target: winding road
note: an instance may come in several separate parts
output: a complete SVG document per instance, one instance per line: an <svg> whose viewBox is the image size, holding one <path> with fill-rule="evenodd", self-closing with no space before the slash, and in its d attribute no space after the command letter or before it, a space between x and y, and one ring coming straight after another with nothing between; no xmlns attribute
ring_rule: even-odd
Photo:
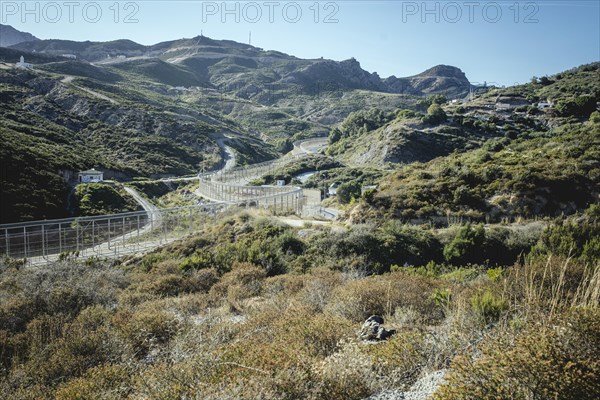
<svg viewBox="0 0 600 400"><path fill-rule="evenodd" d="M132 187L123 186L124 190L144 209L147 219L140 220L142 214L130 213L109 215L90 219L81 219L87 224L77 229L77 242L72 235L70 243L66 241L67 231L74 232L74 226L78 226L80 218L54 221L41 221L37 224L28 223L22 225L33 229L32 237L27 236L27 228L12 227L3 227L6 239L9 229L23 232L21 242L15 237L13 247L19 243L26 247L21 251L27 259L29 265L42 265L57 261L67 254L75 255L79 259L86 259L92 257L119 257L148 250L178 239L180 236L173 235L169 236L169 232L178 227L171 227L174 216L166 213L176 209L159 209ZM294 150L272 163L292 162L307 154L318 152L326 143L326 139L312 139L306 142L295 143ZM193 217L202 219L206 216L215 216L215 210L206 210L206 206L191 206L184 209L189 218L184 216L184 234L193 232ZM226 144L227 137L221 137L216 141L222 150L224 162L221 168L211 174L233 170L236 164L235 150ZM281 221L296 226L310 220L288 218ZM80 228L98 240L97 245L80 236ZM250 174L260 173L261 169L255 164L242 169ZM308 196L311 203L308 208L320 208L320 199L312 199ZM199 176L172 178L169 180L197 180ZM248 187L245 182L240 182L240 189L250 190L257 187ZM36 246L41 244L42 248L32 249L32 238L37 238ZM275 193L271 197L279 199L287 193ZM127 232L118 236L110 237L111 232ZM130 222L133 214L137 220L137 224ZM33 252L42 255L26 257ZM13 253L20 254L17 249L13 248ZM253 178L245 175L244 181ZM274 187L267 187L266 190L274 190ZM131 225L126 230L126 222ZM53 241L58 238L58 246ZM39 237L40 232L42 236L41 243ZM170 222L165 224L165 218ZM8 239L6 249L8 252ZM85 246L91 244L90 248Z"/></svg>

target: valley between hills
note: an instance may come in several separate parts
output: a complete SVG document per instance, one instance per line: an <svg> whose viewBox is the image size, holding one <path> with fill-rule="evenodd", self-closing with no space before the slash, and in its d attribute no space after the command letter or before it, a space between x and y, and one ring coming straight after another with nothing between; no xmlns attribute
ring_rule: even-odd
<svg viewBox="0 0 600 400"><path fill-rule="evenodd" d="M128 40L105 42L42 40L2 25L5 41L0 48L0 224L211 205L211 198L201 190L198 174L222 175L236 167L256 171L255 164L272 166L235 183L257 190L281 185L323 195L312 206L328 211L326 217L259 207L250 201L234 202L200 227L173 240L117 257L80 257L79 252L63 252L46 265L30 265L27 260L3 255L0 262L0 398L113 399L440 399L597 399L600 391L600 61L510 87L473 85L459 68L440 64L414 76L382 78L361 68L358 60L301 59L281 52L203 36L144 46ZM78 184L79 170L102 170L106 182ZM17 65L21 55L32 66Z"/></svg>

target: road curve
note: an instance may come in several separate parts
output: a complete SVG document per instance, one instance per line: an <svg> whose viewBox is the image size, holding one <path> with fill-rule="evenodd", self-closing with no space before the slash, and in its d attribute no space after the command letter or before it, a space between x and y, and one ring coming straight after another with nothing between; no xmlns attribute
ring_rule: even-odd
<svg viewBox="0 0 600 400"><path fill-rule="evenodd" d="M134 188L130 187L124 186L124 190L133 197L136 202L147 212L149 218L148 222L140 233L144 233L150 229L155 228L161 225L162 221L162 216L159 209L155 206L148 200L139 194Z"/></svg>

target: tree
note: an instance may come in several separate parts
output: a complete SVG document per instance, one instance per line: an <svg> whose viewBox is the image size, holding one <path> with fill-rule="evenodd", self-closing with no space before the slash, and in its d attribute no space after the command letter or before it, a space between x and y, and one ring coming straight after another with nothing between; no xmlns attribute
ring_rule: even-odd
<svg viewBox="0 0 600 400"><path fill-rule="evenodd" d="M438 124L447 121L447 116L445 112L439 104L434 103L429 106L427 110L427 114L423 120L425 123L434 124Z"/></svg>
<svg viewBox="0 0 600 400"><path fill-rule="evenodd" d="M335 143L339 141L340 140L342 136L342 132L339 129L335 128L331 130L328 137L328 142L330 145Z"/></svg>
<svg viewBox="0 0 600 400"><path fill-rule="evenodd" d="M582 95L559 101L556 107L556 111L560 114L558 115L566 117L570 116L587 117L595 111L596 111L596 98L591 95Z"/></svg>
<svg viewBox="0 0 600 400"><path fill-rule="evenodd" d="M447 262L457 265L473 262L483 262L483 249L486 236L485 235L485 231L482 225L471 226L470 224L466 224L459 229L452 241L445 245L443 252L444 257Z"/></svg>
<svg viewBox="0 0 600 400"><path fill-rule="evenodd" d="M347 182L349 183L344 183L340 185L337 189L337 195L338 201L342 204L349 204L352 198L356 198L360 197L361 193L361 185L357 182Z"/></svg>
<svg viewBox="0 0 600 400"><path fill-rule="evenodd" d="M447 103L448 101L447 97L441 94L436 94L438 95L435 95L430 98L431 100L431 104L437 104L441 105Z"/></svg>

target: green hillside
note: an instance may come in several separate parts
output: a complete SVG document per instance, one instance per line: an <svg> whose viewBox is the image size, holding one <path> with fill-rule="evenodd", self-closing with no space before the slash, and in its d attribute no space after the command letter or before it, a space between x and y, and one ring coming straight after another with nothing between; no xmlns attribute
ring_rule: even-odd
<svg viewBox="0 0 600 400"><path fill-rule="evenodd" d="M105 178L130 179L137 176L152 177L187 175L217 167L221 162L221 150L212 137L223 131L245 135L243 127L195 102L183 102L169 91L170 86L153 82L146 75L157 71L139 70L125 72L115 68L98 67L77 61L51 61L28 71L6 68L0 69L0 134L2 142L2 196L0 222L13 222L26 220L63 217L69 214L66 208L68 190L66 177L73 176L79 170L95 167L105 171ZM254 162L275 157L276 152L272 148L249 136L237 149L247 162ZM13 51L2 49L1 53L9 57Z"/></svg>
<svg viewBox="0 0 600 400"><path fill-rule="evenodd" d="M415 160L412 154L418 154L423 162L404 166L383 180L376 194L362 202L351 216L357 220L386 217L400 218L404 220L446 222L452 217L481 221L497 221L571 214L598 200L600 192L600 114L595 110L600 99L600 80L591 78L599 76L600 63L588 65L527 85L491 91L467 103L443 106L447 119L439 125L426 122L430 114L417 115L413 112L399 112L392 122L380 121L383 127L374 126L372 132L362 128L354 134L351 128L361 115L353 115L331 135L335 138L342 137L327 151L355 161L361 145L352 144L345 148L345 143L366 143L374 147L383 146L372 142L395 130L404 131L394 143L406 158L399 158L400 162L409 163ZM530 105L521 105L509 112L496 107L498 101L530 102ZM417 136L410 133L411 126L419 129L428 124L433 127ZM543 110L536 107L536 102L550 100L553 105ZM436 141L435 137L452 134L447 141ZM452 152L449 156L435 158Z"/></svg>

